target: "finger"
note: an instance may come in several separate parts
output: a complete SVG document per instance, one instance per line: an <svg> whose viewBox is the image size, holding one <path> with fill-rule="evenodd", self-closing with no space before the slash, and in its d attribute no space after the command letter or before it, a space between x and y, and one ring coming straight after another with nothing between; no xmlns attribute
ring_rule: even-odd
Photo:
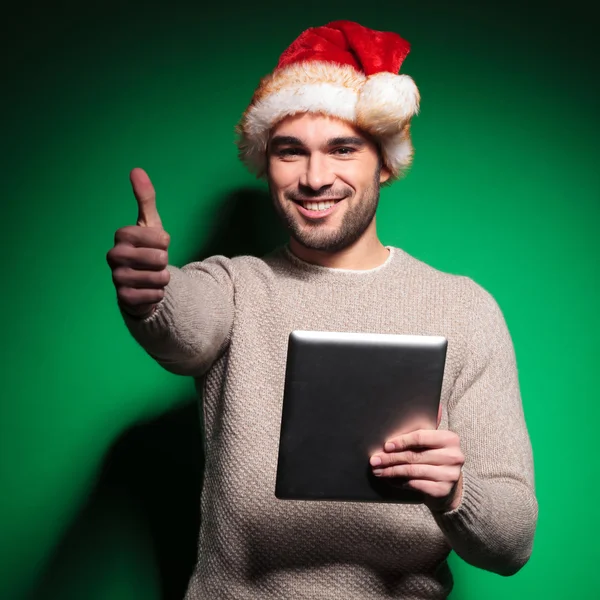
<svg viewBox="0 0 600 600"><path fill-rule="evenodd" d="M115 244L125 243L137 247L154 248L167 250L170 242L170 236L164 229L152 227L126 226L115 231Z"/></svg>
<svg viewBox="0 0 600 600"><path fill-rule="evenodd" d="M142 305L148 305L160 302L164 297L164 289L139 289L126 287L122 287L117 290L117 296L120 303L126 305L128 308L133 307L142 307Z"/></svg>
<svg viewBox="0 0 600 600"><path fill-rule="evenodd" d="M436 428L439 428L440 422L441 424L442 414L442 404L440 403L439 405L438 412Z"/></svg>
<svg viewBox="0 0 600 600"><path fill-rule="evenodd" d="M138 248L127 245L121 244L112 248L107 255L107 260L111 268L115 269L119 267L130 267L134 269L161 271L167 267L168 263L168 255L165 250L146 248Z"/></svg>
<svg viewBox="0 0 600 600"><path fill-rule="evenodd" d="M439 482L427 480L421 480L416 479L405 482L402 487L416 490L422 492L431 498L444 499L450 494L454 485L452 482Z"/></svg>
<svg viewBox="0 0 600 600"><path fill-rule="evenodd" d="M455 465L464 463L464 457L459 448L452 447L446 448L432 449L419 451L417 450L407 450L402 452L378 453L372 456L370 460L371 467L386 467L398 464L418 464L441 465Z"/></svg>
<svg viewBox="0 0 600 600"><path fill-rule="evenodd" d="M139 168L134 168L130 174L130 179L134 194L136 198L138 206L138 212L137 225L144 227L153 227L162 228L162 223L156 207L156 195L154 187L150 179L144 170Z"/></svg>
<svg viewBox="0 0 600 600"><path fill-rule="evenodd" d="M446 430L440 430L420 429L409 433L398 436L387 441L384 446L385 452L401 451L419 448L419 449L440 448L447 446L459 445L458 435L452 431Z"/></svg>
<svg viewBox="0 0 600 600"><path fill-rule="evenodd" d="M452 482L457 480L460 475L460 468L455 466L441 466L414 464L406 464L404 465L395 465L390 467L374 469L373 474L378 477L387 477L413 479L418 479L442 482Z"/></svg>
<svg viewBox="0 0 600 600"><path fill-rule="evenodd" d="M166 287L170 280L170 272L166 269L159 271L133 269L129 267L117 267L112 273L114 283L116 287L130 287L140 289L148 288L153 289L158 289Z"/></svg>

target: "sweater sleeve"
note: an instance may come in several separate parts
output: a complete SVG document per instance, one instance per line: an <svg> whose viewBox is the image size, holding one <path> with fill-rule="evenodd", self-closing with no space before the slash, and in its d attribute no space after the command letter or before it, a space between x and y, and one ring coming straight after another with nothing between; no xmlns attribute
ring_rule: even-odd
<svg viewBox="0 0 600 600"><path fill-rule="evenodd" d="M458 434L464 456L462 498L458 507L446 513L434 513L434 517L454 550L462 559L474 566L506 576L514 574L522 568L531 555L538 511L534 485L533 453L524 416L513 344L501 310L491 295L469 279L474 288L474 298L469 317L471 322L464 366L456 381L448 406L448 428Z"/></svg>
<svg viewBox="0 0 600 600"><path fill-rule="evenodd" d="M137 319L120 310L125 323L131 334L150 356L169 372L182 375L201 376L225 350L230 338L234 315L234 288L230 259L218 256L192 263L180 268L169 266L170 280L165 289L165 296L150 316L144 319Z"/></svg>

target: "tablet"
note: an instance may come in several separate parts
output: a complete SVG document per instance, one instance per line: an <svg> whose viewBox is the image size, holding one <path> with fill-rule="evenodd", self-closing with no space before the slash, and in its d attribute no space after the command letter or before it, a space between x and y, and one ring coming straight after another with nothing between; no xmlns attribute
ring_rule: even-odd
<svg viewBox="0 0 600 600"><path fill-rule="evenodd" d="M395 435L421 428L436 429L448 339L442 336L294 331L289 335L275 491L276 497L283 500L313 500L419 503L423 501L422 492L402 489L381 478L373 477L369 459L375 451L381 451L386 440Z"/></svg>

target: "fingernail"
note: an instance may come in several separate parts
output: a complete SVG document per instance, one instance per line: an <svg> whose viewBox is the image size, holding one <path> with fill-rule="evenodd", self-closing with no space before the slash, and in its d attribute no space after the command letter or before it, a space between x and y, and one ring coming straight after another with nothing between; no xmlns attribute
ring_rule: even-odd
<svg viewBox="0 0 600 600"><path fill-rule="evenodd" d="M384 446L384 450L388 452L393 451L395 448L395 444L391 442L387 442Z"/></svg>
<svg viewBox="0 0 600 600"><path fill-rule="evenodd" d="M373 466L377 466L382 464L382 461L380 457L375 456L370 459L370 464Z"/></svg>
<svg viewBox="0 0 600 600"><path fill-rule="evenodd" d="M381 469L376 469L372 471L375 476L380 476L383 472L383 470Z"/></svg>

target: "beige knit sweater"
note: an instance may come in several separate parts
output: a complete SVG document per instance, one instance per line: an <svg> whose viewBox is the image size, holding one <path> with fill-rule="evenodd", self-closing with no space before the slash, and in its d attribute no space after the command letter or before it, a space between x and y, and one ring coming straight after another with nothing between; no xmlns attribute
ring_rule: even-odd
<svg viewBox="0 0 600 600"><path fill-rule="evenodd" d="M133 336L159 364L173 373L195 376L203 398L206 456L197 565L185 599L316 599L363 600L391 598L432 600L446 598L453 586L446 559L451 549L472 565L504 575L514 574L530 557L537 518L532 451L522 409L514 351L502 313L492 296L469 278L442 273L395 247L384 264L369 271L331 269L304 263L283 246L265 258L218 256L179 268L169 267L172 276L164 299L152 316L142 321L123 316ZM455 511L434 515L425 505L295 501L277 500L274 491L288 334L294 329L436 335L446 336L449 343L442 393L443 415L440 427L458 432L465 457L463 500Z"/></svg>

